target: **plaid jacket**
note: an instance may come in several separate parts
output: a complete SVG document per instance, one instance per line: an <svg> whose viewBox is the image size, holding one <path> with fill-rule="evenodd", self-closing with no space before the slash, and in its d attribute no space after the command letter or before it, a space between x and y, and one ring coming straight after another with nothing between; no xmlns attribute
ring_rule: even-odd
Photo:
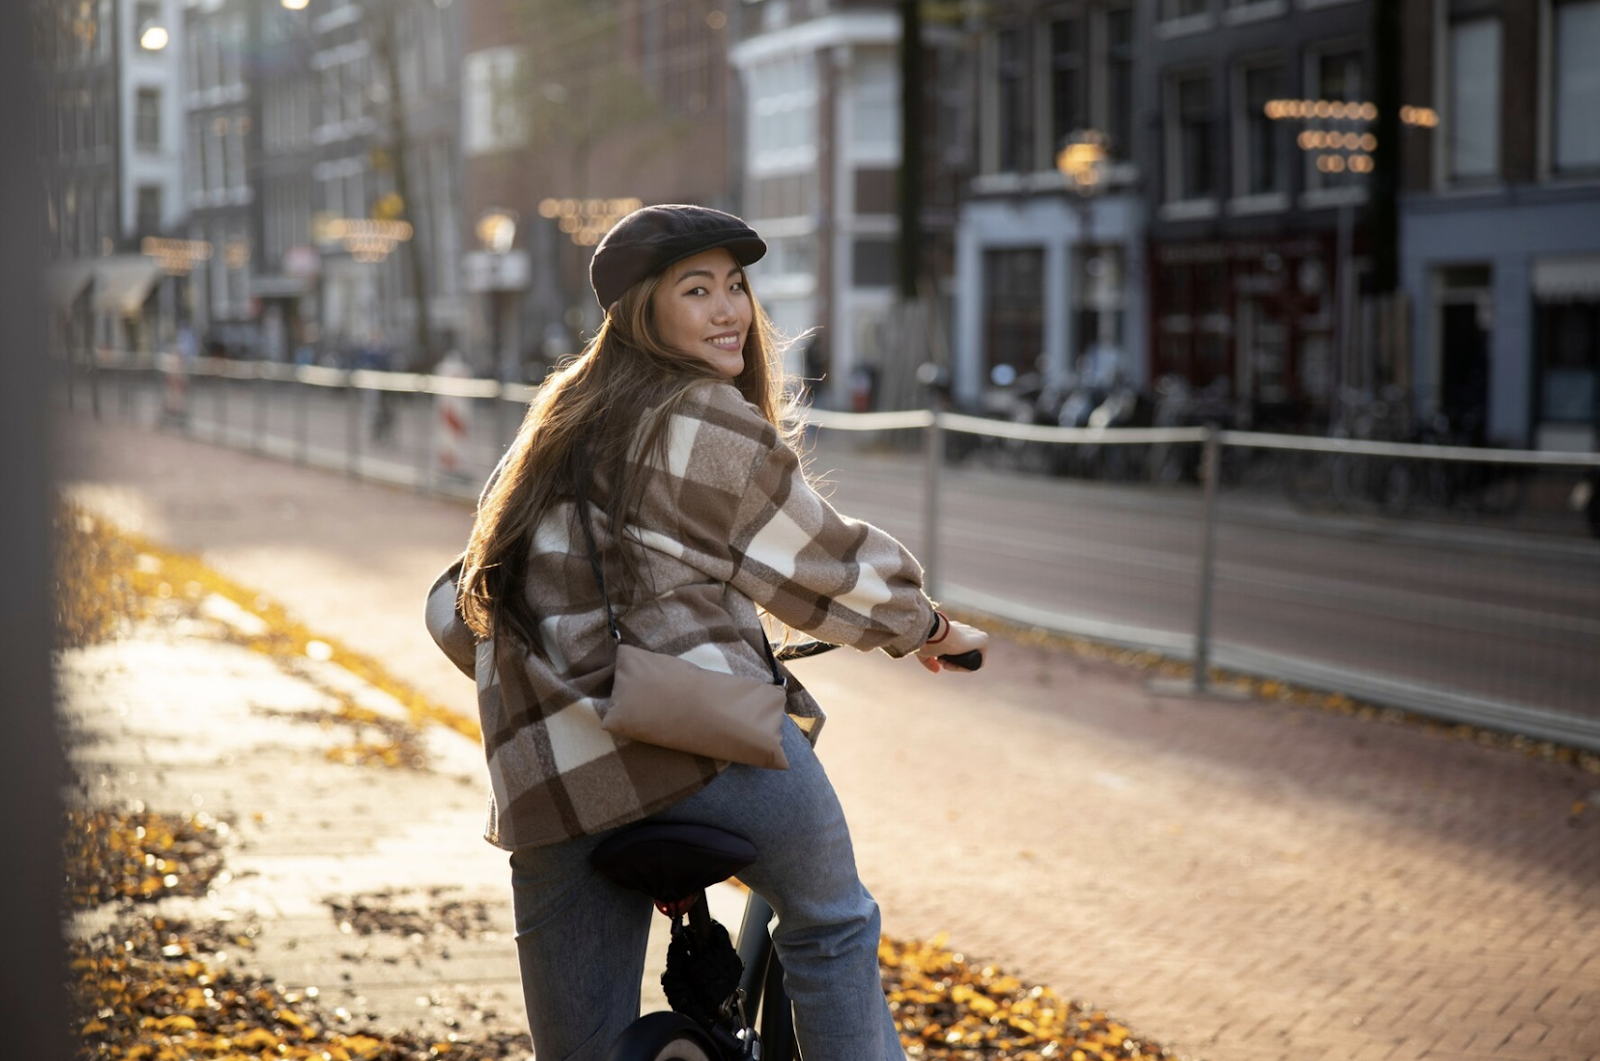
<svg viewBox="0 0 1600 1061"><path fill-rule="evenodd" d="M620 601L620 572L606 571L619 626L627 643L677 656L707 668L770 682L761 611L819 639L900 656L921 647L933 621L933 604L921 591L921 567L894 538L867 524L842 517L806 483L795 456L768 422L730 384L710 382L694 387L667 430L666 468L654 468L631 534L645 549L645 599ZM492 789L486 839L507 850L600 832L647 816L699 791L728 764L611 736L600 726L610 688L615 650L573 505L558 508L535 532L525 591L539 623L540 653L525 653L490 640L477 644L456 610L454 566L430 590L427 612L430 632L459 668L477 680L479 712ZM787 709L814 737L824 712L791 676ZM603 554L612 536L603 512L591 507L594 530Z"/></svg>

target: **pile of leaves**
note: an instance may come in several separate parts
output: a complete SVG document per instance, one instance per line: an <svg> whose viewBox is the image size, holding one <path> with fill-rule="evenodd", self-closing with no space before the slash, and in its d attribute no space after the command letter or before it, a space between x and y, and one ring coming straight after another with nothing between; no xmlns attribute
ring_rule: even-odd
<svg viewBox="0 0 1600 1061"><path fill-rule="evenodd" d="M223 871L221 847L229 831L228 824L201 813L184 817L154 813L138 808L124 813L103 809L72 808L67 812L63 838L67 906L80 910L117 900L152 901L171 896L202 897Z"/></svg>
<svg viewBox="0 0 1600 1061"><path fill-rule="evenodd" d="M1049 987L1031 986L991 966L974 966L961 955L947 950L944 937L922 943L903 943L884 937L879 946L879 959L889 1002L906 1051L911 1057L957 1061L1171 1061L1176 1057L1160 1046L1133 1035L1130 1029L1089 1004L1062 998Z"/></svg>
<svg viewBox="0 0 1600 1061"><path fill-rule="evenodd" d="M133 585L138 550L129 539L81 509L62 505L55 510L53 532L56 577L54 585L55 634L58 649L79 648L111 640L133 619L143 614L143 598Z"/></svg>
<svg viewBox="0 0 1600 1061"><path fill-rule="evenodd" d="M268 978L232 970L225 965L228 947L248 948L252 942L247 934L229 936L220 926L205 927L159 917L125 924L109 932L71 944L70 965L74 1023L81 1035L80 1057L92 1061L181 1061L199 1058L233 1061L270 1057L295 1061L429 1061L440 1058L480 1061L527 1057L526 1034L506 1033L475 1040L452 1038L431 1042L416 1036L350 1028L351 1016L340 1009L330 1014L317 1002L315 989L288 992Z"/></svg>

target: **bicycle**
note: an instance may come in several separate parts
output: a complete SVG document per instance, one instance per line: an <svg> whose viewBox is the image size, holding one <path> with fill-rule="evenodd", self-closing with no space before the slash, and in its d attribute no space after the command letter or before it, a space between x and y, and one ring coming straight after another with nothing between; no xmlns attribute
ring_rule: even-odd
<svg viewBox="0 0 1600 1061"><path fill-rule="evenodd" d="M671 1010L645 1014L629 1025L610 1048L605 1061L797 1061L800 1057L780 962L771 935L772 906L753 891L748 893L736 946L707 910L704 890L735 875L755 860L759 852L748 840L719 827L684 823L644 822L621 830L598 846L590 858L598 871L618 885L648 894L659 912L673 921L664 985ZM782 660L810 657L835 648L830 643L810 642L778 653ZM981 652L939 656L940 661L971 671L981 667Z"/></svg>

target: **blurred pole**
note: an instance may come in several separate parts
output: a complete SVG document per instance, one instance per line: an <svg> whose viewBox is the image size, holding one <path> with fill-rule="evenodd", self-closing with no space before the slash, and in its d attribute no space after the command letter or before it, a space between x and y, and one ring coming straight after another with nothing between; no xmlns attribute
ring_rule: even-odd
<svg viewBox="0 0 1600 1061"><path fill-rule="evenodd" d="M358 477L360 471L361 435L361 405L363 392L354 384L353 373L347 372L346 381L347 443L346 473L353 477Z"/></svg>
<svg viewBox="0 0 1600 1061"><path fill-rule="evenodd" d="M1210 652L1217 498L1220 475L1220 431L1214 423L1205 427L1201 468L1203 495L1201 522L1201 543L1193 683L1193 691L1198 695L1207 692Z"/></svg>
<svg viewBox="0 0 1600 1061"><path fill-rule="evenodd" d="M908 303L918 297L920 275L922 192L921 172L923 91L920 0L901 0L900 100L901 116L901 156L898 185L899 199L898 285L900 299Z"/></svg>
<svg viewBox="0 0 1600 1061"><path fill-rule="evenodd" d="M1378 112L1374 128L1377 142L1373 155L1373 171L1369 179L1369 227L1372 251L1372 292L1380 296L1391 294L1398 285L1399 234L1397 201L1400 185L1402 123L1399 114L1402 101L1400 66L1402 50L1399 0L1373 0L1374 91L1373 100Z"/></svg>
<svg viewBox="0 0 1600 1061"><path fill-rule="evenodd" d="M943 443L943 402L937 394L929 401L932 420L925 432L924 529L920 559L924 570L924 591L930 598L938 599L938 530L940 507L939 489Z"/></svg>
<svg viewBox="0 0 1600 1061"><path fill-rule="evenodd" d="M0 801L0 834L6 841L6 868L0 890L6 922L5 946L0 948L0 1004L8 1056L52 1061L67 1058L64 951L61 934L61 791L67 777L53 713L50 512L49 366L41 273L43 190L37 155L39 121L32 52L34 4L0 3L0 143L7 145L7 161L0 169L0 331L7 339L7 355L0 358L0 450L6 460L0 482L7 511L0 532L9 566L8 590L0 598Z"/></svg>

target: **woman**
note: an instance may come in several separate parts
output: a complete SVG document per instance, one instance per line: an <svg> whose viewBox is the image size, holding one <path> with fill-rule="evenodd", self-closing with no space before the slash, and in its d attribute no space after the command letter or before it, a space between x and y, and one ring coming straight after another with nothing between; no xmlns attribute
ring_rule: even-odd
<svg viewBox="0 0 1600 1061"><path fill-rule="evenodd" d="M779 346L742 273L766 251L763 241L737 217L695 206L655 206L625 216L602 240L591 263L591 282L607 317L591 343L543 384L515 441L483 494L468 550L429 596L429 625L440 644L478 682L480 714L492 788L487 839L511 852L517 939L530 1028L540 1061L599 1058L637 1013L650 911L649 899L604 881L589 866L589 853L611 830L644 818L713 824L749 838L761 854L739 877L771 902L780 919L774 934L796 1013L797 1036L808 1061L872 1061L903 1057L878 979L878 908L859 881L841 808L811 748L824 714L798 682L789 680L783 742L787 771L730 764L611 736L602 726L616 650L578 505L585 506L615 619L627 643L757 681L772 681L762 615L827 641L915 657L937 673L937 655L986 650L985 633L943 617L923 593L918 563L889 535L839 515L811 489L785 436Z"/></svg>

